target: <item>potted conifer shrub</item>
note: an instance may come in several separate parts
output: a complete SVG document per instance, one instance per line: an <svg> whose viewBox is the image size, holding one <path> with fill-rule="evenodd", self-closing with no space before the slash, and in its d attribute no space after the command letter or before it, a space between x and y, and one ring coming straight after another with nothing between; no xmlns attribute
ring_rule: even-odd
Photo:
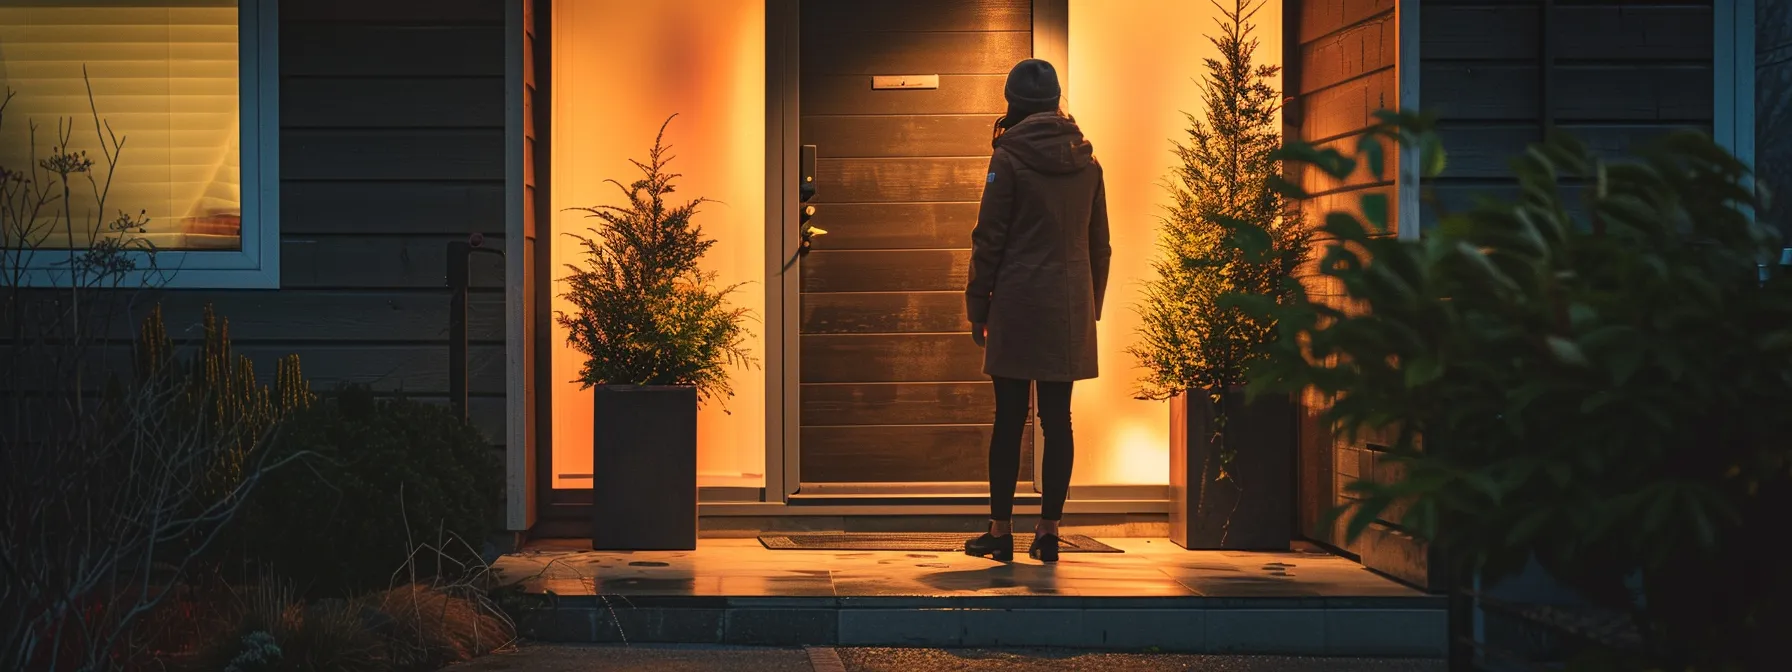
<svg viewBox="0 0 1792 672"><path fill-rule="evenodd" d="M697 536L697 417L699 403L732 397L728 376L730 367L755 363L745 348L747 310L728 304L739 285L718 286L716 273L700 269L700 260L714 244L692 219L706 199L672 202L677 175L666 170L671 159L663 139L674 114L663 123L645 162L631 160L641 176L628 184L608 179L624 196L624 204L576 208L601 221L589 237L568 233L584 249L583 265L568 265L565 296L575 309L555 316L567 331L569 344L587 357L578 381L594 392L594 505L591 531L593 547L606 550L694 550Z"/></svg>
<svg viewBox="0 0 1792 672"><path fill-rule="evenodd" d="M1246 368L1276 333L1274 322L1234 306L1228 295L1257 295L1281 301L1292 296L1291 282L1307 256L1309 234L1297 205L1273 186L1282 168L1273 155L1282 145L1278 126L1279 93L1272 85L1279 67L1255 63L1251 17L1261 6L1261 0L1234 0L1210 41L1218 47L1219 59L1206 59L1202 85L1206 107L1205 118L1189 114L1188 140L1174 147L1179 162L1165 186L1174 198L1162 220L1155 277L1147 283L1142 301L1140 339L1130 350L1145 370L1137 396L1172 404L1171 450L1172 540L1185 548L1286 549L1294 536L1293 467L1297 417L1291 396L1246 402Z"/></svg>

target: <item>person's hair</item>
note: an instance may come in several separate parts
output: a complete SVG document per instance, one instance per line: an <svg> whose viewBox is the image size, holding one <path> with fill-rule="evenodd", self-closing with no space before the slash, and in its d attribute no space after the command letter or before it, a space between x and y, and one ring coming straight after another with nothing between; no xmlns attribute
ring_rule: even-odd
<svg viewBox="0 0 1792 672"><path fill-rule="evenodd" d="M1070 118L1067 112L1055 102L1047 105L1028 105L1024 103L1017 104L1012 102L1008 105L1006 113L995 122L992 138L992 143L1008 130L1026 118L1037 114L1048 113L1053 113L1061 117Z"/></svg>

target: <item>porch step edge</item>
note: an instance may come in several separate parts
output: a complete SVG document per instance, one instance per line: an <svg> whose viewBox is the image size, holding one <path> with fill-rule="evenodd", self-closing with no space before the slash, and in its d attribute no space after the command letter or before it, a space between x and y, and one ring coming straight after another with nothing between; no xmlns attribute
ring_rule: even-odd
<svg viewBox="0 0 1792 672"><path fill-rule="evenodd" d="M511 609L519 635L532 640L559 643L660 643L780 646L912 646L939 647L996 646L1048 647L1124 651L1153 649L1165 652L1435 658L1446 655L1447 615L1443 609L1416 605L1409 607L1253 607L1119 606L999 607L992 604L974 607L829 606L826 602L803 603L797 598L768 598L759 605L718 603L710 606L647 606L634 599L613 598L581 604L564 602L553 607Z"/></svg>
<svg viewBox="0 0 1792 672"><path fill-rule="evenodd" d="M788 608L795 609L984 609L988 610L1061 609L1105 610L1120 609L1170 610L1175 609L1212 610L1230 609L1295 610L1381 609L1445 611L1449 599L1443 595L1371 596L1202 596L1198 595L1089 597L1070 595L888 595L832 596L819 595L753 596L538 594L511 589L509 602L517 609L583 608L742 609Z"/></svg>

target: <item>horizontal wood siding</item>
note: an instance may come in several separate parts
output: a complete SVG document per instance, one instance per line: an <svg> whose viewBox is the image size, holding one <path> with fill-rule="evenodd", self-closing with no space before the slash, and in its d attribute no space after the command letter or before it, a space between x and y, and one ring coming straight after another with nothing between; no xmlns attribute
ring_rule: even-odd
<svg viewBox="0 0 1792 672"><path fill-rule="evenodd" d="M987 448L992 430L989 424L944 425L931 424L899 426L803 426L801 435L805 457L815 456L815 462L803 464L804 480L812 482L844 482L867 481L867 474L874 474L879 482L935 482L943 474L961 476L952 480L973 480L962 476L981 475L987 472ZM1022 464L1018 479L1032 479L1032 431L1022 433Z"/></svg>
<svg viewBox="0 0 1792 672"><path fill-rule="evenodd" d="M289 289L273 292L255 290L194 292L188 291L167 291L146 295L143 302L160 301L171 339L199 338L204 305L211 304L218 315L229 318L230 334L235 342L283 341L290 342L351 341L360 343L438 345L447 341L449 302L428 292L394 291ZM505 335L502 295L494 292L472 294L468 316L468 340L475 345L502 345ZM119 338L130 338L130 333L118 333Z"/></svg>
<svg viewBox="0 0 1792 672"><path fill-rule="evenodd" d="M905 91L901 96L890 96L870 88L864 75L816 75L804 78L800 99L801 109L805 115L874 114L963 114L982 115L1004 108L1003 88L1005 81L1005 74L959 75L941 74L938 89ZM936 74L916 72L902 74Z"/></svg>
<svg viewBox="0 0 1792 672"><path fill-rule="evenodd" d="M815 24L849 27L873 27L880 32L957 32L969 30L1020 32L1030 32L1032 25L1030 2L980 2L976 0L906 0L894 3L860 2L841 2L837 0L824 0L804 9L806 19Z"/></svg>
<svg viewBox="0 0 1792 672"><path fill-rule="evenodd" d="M988 379L981 373L983 353L964 332L947 334L898 334L838 335L806 334L802 336L803 358L801 365L801 378L803 383L974 382Z"/></svg>
<svg viewBox="0 0 1792 672"><path fill-rule="evenodd" d="M231 319L236 340L251 348L298 349L305 372L324 388L343 382L363 382L385 392L444 399L449 388L447 327L450 298L446 283L447 245L478 232L492 248L504 245L504 4L479 0L309 0L282 4L282 291L264 294L216 294L219 313ZM470 260L475 289L469 308L469 410L493 444L504 442L505 352L503 258L477 254Z"/></svg>
<svg viewBox="0 0 1792 672"><path fill-rule="evenodd" d="M805 30L801 58L803 73L821 75L881 75L898 74L985 75L1005 72L1017 62L1032 56L1031 30L996 31L977 29L931 32L868 30L872 24L856 19L852 22L857 30Z"/></svg>
<svg viewBox="0 0 1792 672"><path fill-rule="evenodd" d="M1367 128L1375 123L1374 112L1399 106L1393 0L1362 0L1350 2L1302 2L1288 10L1285 28L1289 30L1284 87L1291 100L1284 118L1291 136L1351 154ZM1321 198L1310 204L1309 216L1320 216L1328 209L1352 209L1363 194L1391 189L1393 170L1378 178L1365 168L1343 180L1335 180L1313 169L1293 168L1290 177Z"/></svg>
<svg viewBox="0 0 1792 672"><path fill-rule="evenodd" d="M802 332L815 334L948 332L956 334L968 333L971 325L965 315L963 293L954 291L931 292L888 292L858 295L846 293L818 294L808 297L803 306Z"/></svg>
<svg viewBox="0 0 1792 672"><path fill-rule="evenodd" d="M449 388L447 245L481 232L489 246L502 247L504 228L503 2L483 0L306 0L281 3L281 289L272 291L214 290L168 291L145 297L163 302L168 331L176 339L197 337L204 304L210 303L229 324L236 351L254 358L261 378L271 379L274 361L283 354L299 354L304 373L321 392L349 382L369 384L377 391L446 405ZM505 382L503 258L477 254L471 261L476 288L469 306L469 416L494 445L505 441Z"/></svg>
<svg viewBox="0 0 1792 672"><path fill-rule="evenodd" d="M1674 128L1711 128L1713 111L1713 14L1710 0L1661 1L1513 0L1469 2L1425 2L1421 17L1421 94L1425 107L1440 113L1440 130L1450 161L1444 175L1426 185L1431 205L1422 211L1422 226L1435 226L1441 212L1469 207L1477 194L1511 198L1517 193L1508 162L1551 126L1575 135L1603 155L1619 155Z"/></svg>
<svg viewBox="0 0 1792 672"><path fill-rule="evenodd" d="M911 157L870 159L866 158L818 158L816 162L817 203L903 203L947 201L958 202L977 201L982 195L983 178L989 165L989 157ZM824 150L823 157L832 157L833 147ZM986 120L993 122L996 115L990 115Z"/></svg>
<svg viewBox="0 0 1792 672"><path fill-rule="evenodd" d="M1286 10L1285 85L1292 99L1285 121L1289 135L1352 155L1377 110L1402 107L1399 19L1395 0L1300 0ZM1392 525L1380 524L1354 539L1346 539L1341 526L1321 525L1327 511L1350 502L1346 488L1363 474L1362 463L1375 461L1379 455L1371 437L1350 441L1322 419L1331 401L1310 390L1300 397L1296 522L1308 537L1357 555L1366 566L1424 587L1432 585L1427 549ZM1390 206L1388 235L1398 235L1400 199L1396 197L1397 152L1384 143L1390 165L1381 177L1363 168L1341 180L1307 169L1291 169L1291 176L1316 196L1305 204L1310 222L1316 225L1328 212L1345 211L1360 214L1361 197L1372 194L1386 195ZM1312 297L1347 309L1342 288L1307 269L1305 279ZM1505 43L1467 31L1462 39L1483 41L1492 49L1509 48ZM1420 16L1428 18L1433 4L1426 2Z"/></svg>
<svg viewBox="0 0 1792 672"><path fill-rule="evenodd" d="M447 244L481 232L490 246L502 248L504 228L503 2L484 0L305 0L280 3L280 290L167 290L144 293L112 321L104 356L122 370L129 366L131 338L153 304L161 303L168 334L183 345L201 338L204 307L210 304L227 323L235 352L252 358L260 380L271 382L277 359L295 353L316 390L327 393L346 383L367 384L383 396L401 395L435 404L448 404L450 294L446 284ZM469 417L493 445L505 441L505 315L502 258L479 254L470 261L475 287L468 312Z"/></svg>
<svg viewBox="0 0 1792 672"><path fill-rule="evenodd" d="M289 181L282 186L282 232L303 239L316 235L383 233L397 235L453 235L458 237L502 229L504 193L501 179L461 182L435 181L388 181L375 190L358 180L327 180Z"/></svg>
<svg viewBox="0 0 1792 672"><path fill-rule="evenodd" d="M803 424L817 426L840 425L910 425L936 422L950 424L973 424L986 422L994 413L994 387L987 381L954 383L820 384L806 386L801 408Z"/></svg>
<svg viewBox="0 0 1792 672"><path fill-rule="evenodd" d="M970 249L915 250L822 250L818 242L817 249L805 258L802 285L803 292L947 291L962 291L968 281Z"/></svg>
<svg viewBox="0 0 1792 672"><path fill-rule="evenodd" d="M891 115L878 117L811 117L804 126L806 143L829 147L829 157L850 158L881 158L921 156L976 156L989 152L988 133L998 115Z"/></svg>
<svg viewBox="0 0 1792 672"><path fill-rule="evenodd" d="M1420 227L1435 226L1440 211L1466 206L1476 194L1510 196L1515 190L1508 163L1552 127L1571 132L1602 154L1617 154L1675 127L1709 128L1712 120L1712 10L1710 2L1535 0L1427 0L1419 13L1418 58L1402 60L1393 0L1336 3L1307 0L1290 30L1290 74L1301 105L1289 123L1299 137L1338 146L1334 139L1349 139L1366 105L1399 100L1399 68L1418 67L1418 97L1424 108L1437 112L1449 163L1443 175L1424 184ZM1398 479L1399 471L1384 458L1389 436L1365 436L1352 443L1341 439L1319 417L1329 401L1314 394L1304 395L1301 459L1301 520L1318 539L1356 553L1367 566L1427 588L1443 585L1428 548L1400 529L1401 510L1386 511L1363 535L1347 541L1338 527L1315 529L1316 513L1351 500L1347 489L1354 481ZM1361 193L1391 192L1391 185L1360 174L1341 181L1305 174L1301 181L1322 195L1309 204L1318 212L1349 207ZM1341 289L1316 278L1310 285L1314 295L1342 303Z"/></svg>
<svg viewBox="0 0 1792 672"><path fill-rule="evenodd" d="M961 248L965 246L975 225L979 206L974 201L960 203L830 204L827 209L830 215L828 233L816 241L817 250L922 249Z"/></svg>

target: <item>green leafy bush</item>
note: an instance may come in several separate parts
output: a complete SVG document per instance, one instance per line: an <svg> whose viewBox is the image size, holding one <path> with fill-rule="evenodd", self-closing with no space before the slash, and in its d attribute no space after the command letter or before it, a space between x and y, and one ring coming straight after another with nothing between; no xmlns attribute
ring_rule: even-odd
<svg viewBox="0 0 1792 672"><path fill-rule="evenodd" d="M289 418L273 450L284 452L303 451L316 456L268 477L254 496L245 525L249 554L279 575L291 577L306 595L344 596L412 581L411 569L421 577L453 569L479 562L479 552L497 520L502 493L502 467L485 438L445 408L406 399L377 399L366 387L350 386L340 391L330 403L317 404ZM421 545L433 549L408 568L411 553Z"/></svg>
<svg viewBox="0 0 1792 672"><path fill-rule="evenodd" d="M592 238L569 233L586 252L584 267L569 264L566 296L576 311L556 314L557 322L568 330L568 343L587 357L578 379L585 385L694 385L703 399L732 397L727 367L754 363L745 346L747 309L728 306L728 299L740 285L716 287L717 274L699 269L700 260L714 244L691 219L707 199L697 198L681 204L668 204L677 174L667 172L669 147L663 141L670 118L662 126L645 163L631 160L643 176L628 185L607 179L623 193L628 205L578 208L604 223Z"/></svg>
<svg viewBox="0 0 1792 672"><path fill-rule="evenodd" d="M1319 271L1345 288L1343 303L1302 300L1283 306L1245 295L1234 301L1279 322L1282 335L1253 373L1256 391L1288 392L1311 388L1335 400L1327 414L1343 431L1385 431L1401 476L1389 482L1358 481L1347 530L1354 536L1377 517L1392 517L1433 545L1461 576L1477 573L1489 583L1513 575L1533 559L1585 597L1633 615L1645 643L1642 659L1617 662L1619 669L1739 669L1766 656L1771 639L1792 631L1786 608L1792 598L1786 564L1769 558L1792 505L1792 299L1792 277L1760 263L1778 246L1777 235L1748 215L1761 208L1746 168L1703 134L1684 131L1621 161L1600 160L1574 139L1557 134L1512 162L1523 195L1515 201L1484 200L1464 212L1443 213L1438 228L1416 242L1390 238L1385 198L1365 197L1362 213L1330 212L1323 231L1332 237ZM1374 133L1414 149L1422 172L1435 175L1445 163L1428 116L1385 113ZM1351 173L1359 162L1336 152L1293 146L1286 154L1339 177ZM1359 157L1377 174L1385 168L1379 144L1368 138ZM1640 596L1625 584L1640 576Z"/></svg>

